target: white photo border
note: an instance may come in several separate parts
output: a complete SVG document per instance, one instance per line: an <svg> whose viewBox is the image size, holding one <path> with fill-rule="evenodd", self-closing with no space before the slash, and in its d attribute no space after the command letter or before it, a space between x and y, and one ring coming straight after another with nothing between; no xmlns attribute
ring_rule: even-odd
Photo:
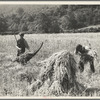
<svg viewBox="0 0 100 100"><path fill-rule="evenodd" d="M72 5L100 5L100 1L86 1L88 0L84 1L75 1L69 0L71 1L0 1L0 5L27 5L25 4L30 5L67 5L65 4L69 5L67 4ZM47 100L51 99L54 100L58 99L63 100L71 100L69 99L74 100L79 100L77 99L82 100L92 100L90 99L96 100L94 99L98 100L97 99L99 100L100 98L100 97L59 97L61 96L57 97L32 97L34 96L29 97L23 96L25 97L11 97L8 96L4 97L0 97L1 100L8 100L9 98L9 100L13 99L20 100L18 99L28 100L32 99L33 100L33 99L37 100L35 99L39 100L40 99Z"/></svg>

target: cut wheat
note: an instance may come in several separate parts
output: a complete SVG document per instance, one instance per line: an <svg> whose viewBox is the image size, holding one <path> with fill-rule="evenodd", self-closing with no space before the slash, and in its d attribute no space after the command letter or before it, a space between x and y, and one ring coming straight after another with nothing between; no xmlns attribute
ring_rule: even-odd
<svg viewBox="0 0 100 100"><path fill-rule="evenodd" d="M80 87L82 91L83 89L83 87L79 85L77 81L76 80L76 70L77 72L76 63L74 57L71 53L65 50L66 51L62 51L54 54L52 56L45 60L41 62L41 68L40 73L38 77L38 79L41 81L37 81L31 85L31 89L35 89L32 91L34 91L34 95L36 96L40 96L45 94L45 95L50 96L52 95L59 96L63 95L63 93L68 93L71 89L76 92L76 91L80 91ZM47 83L48 85L46 89L46 87ZM46 91L49 91L47 92L46 93L46 95L45 92ZM40 82L41 84L41 85L39 84Z"/></svg>

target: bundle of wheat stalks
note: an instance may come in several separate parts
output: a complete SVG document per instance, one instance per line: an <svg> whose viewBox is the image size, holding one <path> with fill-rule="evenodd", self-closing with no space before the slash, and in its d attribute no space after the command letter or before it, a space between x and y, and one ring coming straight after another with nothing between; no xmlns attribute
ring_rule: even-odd
<svg viewBox="0 0 100 100"><path fill-rule="evenodd" d="M67 95L69 92L69 91L73 92L73 90L76 94L76 90L77 91L81 92L80 91L82 88L76 80L76 63L73 56L70 52L66 51L63 51L56 53L52 55L52 56L45 60L41 62L41 68L40 73L38 77L38 80L33 83L30 87L30 88L34 93L35 96L42 96L44 95L49 96L53 95L54 96L61 96L66 93Z"/></svg>

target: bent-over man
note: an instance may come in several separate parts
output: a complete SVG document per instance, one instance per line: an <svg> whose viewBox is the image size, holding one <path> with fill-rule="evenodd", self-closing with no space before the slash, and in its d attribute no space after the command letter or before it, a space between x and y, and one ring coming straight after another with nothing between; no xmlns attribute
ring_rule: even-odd
<svg viewBox="0 0 100 100"><path fill-rule="evenodd" d="M84 46L80 44L79 43L76 47L75 54L76 54L80 55L79 68L82 73L84 70L84 63L85 65L88 61L89 62L91 70L94 74L95 70L94 65L94 58L98 57L97 56L97 54L94 50L90 49L92 48L88 46Z"/></svg>

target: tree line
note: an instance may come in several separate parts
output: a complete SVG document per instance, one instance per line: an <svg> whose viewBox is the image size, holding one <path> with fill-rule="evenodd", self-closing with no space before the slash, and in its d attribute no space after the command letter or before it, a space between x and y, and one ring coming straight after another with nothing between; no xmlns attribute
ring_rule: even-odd
<svg viewBox="0 0 100 100"><path fill-rule="evenodd" d="M46 9L42 9L41 11L35 13L31 12L32 13L26 12L23 10L25 9L20 7L15 11L16 12L9 15L4 16L2 12L2 14L0 14L0 34L7 34L16 33L16 34L21 31L27 31L27 33L31 33L32 34L37 33L35 34L42 33L62 33L77 32L78 29L92 25L99 25L100 23L100 6L98 5L59 5L61 6L57 7L51 9L49 8L45 10ZM97 28L96 30L95 28L95 32L98 32Z"/></svg>

